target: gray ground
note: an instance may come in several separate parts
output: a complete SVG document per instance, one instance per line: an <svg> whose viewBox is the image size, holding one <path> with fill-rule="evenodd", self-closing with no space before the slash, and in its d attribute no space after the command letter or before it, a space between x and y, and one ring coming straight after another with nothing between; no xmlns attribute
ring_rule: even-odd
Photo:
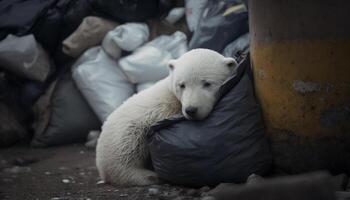
<svg viewBox="0 0 350 200"><path fill-rule="evenodd" d="M101 200L106 199L123 199L127 200L148 199L174 199L178 200L191 199L198 199L210 188L192 189L168 185L168 184L144 187L133 187L129 188L115 187L109 185L97 184L98 177L94 161L95 152L82 145L73 145L49 148L45 149L33 149L24 145L19 145L5 149L0 149L0 199L19 200L46 199L57 200L71 200L89 199L93 200L97 199Z"/></svg>

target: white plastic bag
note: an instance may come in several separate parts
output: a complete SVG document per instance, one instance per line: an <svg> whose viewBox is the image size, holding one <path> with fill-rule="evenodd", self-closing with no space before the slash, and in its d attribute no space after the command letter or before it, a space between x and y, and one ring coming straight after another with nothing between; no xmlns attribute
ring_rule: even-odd
<svg viewBox="0 0 350 200"><path fill-rule="evenodd" d="M72 67L72 72L73 78L80 90L96 114L103 123L110 113L114 111L119 106L134 93L134 86L128 82L122 71L118 66L116 61L112 59L99 47L94 47L85 52Z"/></svg>
<svg viewBox="0 0 350 200"><path fill-rule="evenodd" d="M160 80L168 75L168 70L166 66L169 60L178 58L188 50L187 45L187 39L185 34L177 30L173 35L163 35L156 38L138 49L134 51L134 53L119 60L119 65L126 75L131 82L136 84L139 83L150 82L154 82Z"/></svg>
<svg viewBox="0 0 350 200"><path fill-rule="evenodd" d="M0 68L3 68L19 76L33 80L42 82L46 80L50 73L53 69L53 64L51 63L47 54L44 50L39 43L38 44L32 34L20 37L12 35L8 35L5 39L0 42Z"/></svg>
<svg viewBox="0 0 350 200"><path fill-rule="evenodd" d="M107 33L102 43L102 47L108 55L115 59L119 59L121 52L121 50L129 51L133 51L134 50L143 44L148 41L149 35L149 29L147 25L143 23L127 23L125 24L117 26L114 30L113 30Z"/></svg>
<svg viewBox="0 0 350 200"><path fill-rule="evenodd" d="M174 24L175 23L182 18L185 13L185 8L181 7L178 7L171 9L168 14L166 18L164 19L171 24Z"/></svg>
<svg viewBox="0 0 350 200"><path fill-rule="evenodd" d="M196 30L198 24L201 17L203 11L208 0L186 0L185 2L186 16L186 20L190 31L192 32Z"/></svg>

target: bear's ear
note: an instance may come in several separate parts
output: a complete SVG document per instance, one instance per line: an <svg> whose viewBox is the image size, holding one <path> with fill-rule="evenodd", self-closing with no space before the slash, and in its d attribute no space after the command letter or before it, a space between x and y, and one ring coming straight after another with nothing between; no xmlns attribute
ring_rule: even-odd
<svg viewBox="0 0 350 200"><path fill-rule="evenodd" d="M175 66L175 64L176 60L172 59L171 60L170 59L168 63L168 67L170 71L170 72L174 70Z"/></svg>
<svg viewBox="0 0 350 200"><path fill-rule="evenodd" d="M225 57L224 60L225 64L230 68L235 69L238 64L237 63L235 59L230 57Z"/></svg>

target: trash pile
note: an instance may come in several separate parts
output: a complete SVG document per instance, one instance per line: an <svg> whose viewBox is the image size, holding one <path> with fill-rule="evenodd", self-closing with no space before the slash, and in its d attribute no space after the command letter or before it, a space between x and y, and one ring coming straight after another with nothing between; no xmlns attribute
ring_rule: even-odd
<svg viewBox="0 0 350 200"><path fill-rule="evenodd" d="M175 59L191 49L198 48L208 48L240 61L249 53L248 15L246 5L241 0L214 0L196 1L192 0L178 1L165 0L127 1L77 0L49 0L45 1L33 0L5 0L0 3L0 147L6 147L21 141L30 140L32 147L46 147L77 142L87 142L87 146L95 147L98 131L108 115L132 95L147 88L168 75L166 64L171 59Z"/></svg>

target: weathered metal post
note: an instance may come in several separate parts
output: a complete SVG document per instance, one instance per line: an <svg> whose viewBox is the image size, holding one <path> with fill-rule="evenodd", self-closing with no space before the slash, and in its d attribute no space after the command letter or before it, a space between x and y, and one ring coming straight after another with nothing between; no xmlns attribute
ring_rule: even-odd
<svg viewBox="0 0 350 200"><path fill-rule="evenodd" d="M307 0L303 1L289 0L249 0L249 17L251 40L251 57L255 79L256 93L262 107L268 133L271 139L276 166L289 172L294 173L318 169L328 169L335 172L345 171L350 172L350 11L350 0Z"/></svg>

